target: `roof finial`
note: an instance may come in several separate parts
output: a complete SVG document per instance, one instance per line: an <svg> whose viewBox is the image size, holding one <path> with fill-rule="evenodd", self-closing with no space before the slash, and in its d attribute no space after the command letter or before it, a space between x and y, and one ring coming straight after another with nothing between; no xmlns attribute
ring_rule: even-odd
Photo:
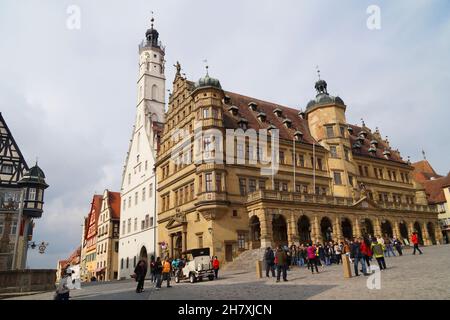
<svg viewBox="0 0 450 320"><path fill-rule="evenodd" d="M363 119L364 118L361 118L362 126L363 127L365 127L365 123Z"/></svg>
<svg viewBox="0 0 450 320"><path fill-rule="evenodd" d="M153 15L154 13L155 12L151 11L151 29L153 29L154 17Z"/></svg>
<svg viewBox="0 0 450 320"><path fill-rule="evenodd" d="M316 68L319 80L321 80L320 75L320 70L318 65L316 65Z"/></svg>
<svg viewBox="0 0 450 320"><path fill-rule="evenodd" d="M205 64L206 72L206 76L209 76L208 68L209 70L209 68L207 59L204 59L203 61Z"/></svg>
<svg viewBox="0 0 450 320"><path fill-rule="evenodd" d="M37 155L36 157L36 161L35 166L38 166L38 161L39 159Z"/></svg>
<svg viewBox="0 0 450 320"><path fill-rule="evenodd" d="M424 150L422 148L422 152L424 160L426 160L426 154Z"/></svg>

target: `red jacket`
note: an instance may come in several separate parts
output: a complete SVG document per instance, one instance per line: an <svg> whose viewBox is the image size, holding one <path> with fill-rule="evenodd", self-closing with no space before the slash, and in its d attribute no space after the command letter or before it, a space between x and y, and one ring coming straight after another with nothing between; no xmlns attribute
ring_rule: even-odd
<svg viewBox="0 0 450 320"><path fill-rule="evenodd" d="M416 234L414 234L411 236L411 240L413 244L417 244L419 243L418 238Z"/></svg>
<svg viewBox="0 0 450 320"><path fill-rule="evenodd" d="M214 259L212 263L213 269L219 269L219 261L218 259Z"/></svg>
<svg viewBox="0 0 450 320"><path fill-rule="evenodd" d="M363 240L360 245L360 249L363 255L370 257L372 256L372 252L370 248L370 246L369 248Z"/></svg>

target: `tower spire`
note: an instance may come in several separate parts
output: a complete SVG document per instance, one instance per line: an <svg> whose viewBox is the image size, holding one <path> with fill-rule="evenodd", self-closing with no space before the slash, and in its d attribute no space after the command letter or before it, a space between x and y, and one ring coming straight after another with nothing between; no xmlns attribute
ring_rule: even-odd
<svg viewBox="0 0 450 320"><path fill-rule="evenodd" d="M318 73L318 79L321 80L320 75L320 70L318 65L316 65L317 75Z"/></svg>
<svg viewBox="0 0 450 320"><path fill-rule="evenodd" d="M424 150L422 148L422 152L424 160L426 160L426 154Z"/></svg>
<svg viewBox="0 0 450 320"><path fill-rule="evenodd" d="M154 12L152 10L151 12L151 29L153 29L154 19L154 14L153 16Z"/></svg>
<svg viewBox="0 0 450 320"><path fill-rule="evenodd" d="M206 75L207 76L209 76L209 67L207 59L204 59L203 62L205 63Z"/></svg>

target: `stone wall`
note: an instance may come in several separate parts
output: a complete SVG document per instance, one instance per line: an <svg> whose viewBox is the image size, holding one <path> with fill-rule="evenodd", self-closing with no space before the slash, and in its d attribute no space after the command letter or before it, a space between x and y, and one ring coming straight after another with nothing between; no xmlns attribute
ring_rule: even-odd
<svg viewBox="0 0 450 320"><path fill-rule="evenodd" d="M50 291L55 289L56 275L56 270L52 269L46 269L42 270L22 270L4 271L0 271L0 293L28 292L45 291Z"/></svg>

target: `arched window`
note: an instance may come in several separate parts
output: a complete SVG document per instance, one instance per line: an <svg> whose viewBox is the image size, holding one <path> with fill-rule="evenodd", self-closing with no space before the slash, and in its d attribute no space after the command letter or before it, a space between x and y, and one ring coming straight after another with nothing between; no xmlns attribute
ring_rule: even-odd
<svg viewBox="0 0 450 320"><path fill-rule="evenodd" d="M128 270L129 266L129 259L127 256L126 263L126 267Z"/></svg>
<svg viewBox="0 0 450 320"><path fill-rule="evenodd" d="M157 100L158 99L158 95L157 93L158 89L157 85L154 84L152 87L151 93L151 97L153 100Z"/></svg>
<svg viewBox="0 0 450 320"><path fill-rule="evenodd" d="M121 269L123 269L124 265L124 260L122 257L121 262Z"/></svg>

